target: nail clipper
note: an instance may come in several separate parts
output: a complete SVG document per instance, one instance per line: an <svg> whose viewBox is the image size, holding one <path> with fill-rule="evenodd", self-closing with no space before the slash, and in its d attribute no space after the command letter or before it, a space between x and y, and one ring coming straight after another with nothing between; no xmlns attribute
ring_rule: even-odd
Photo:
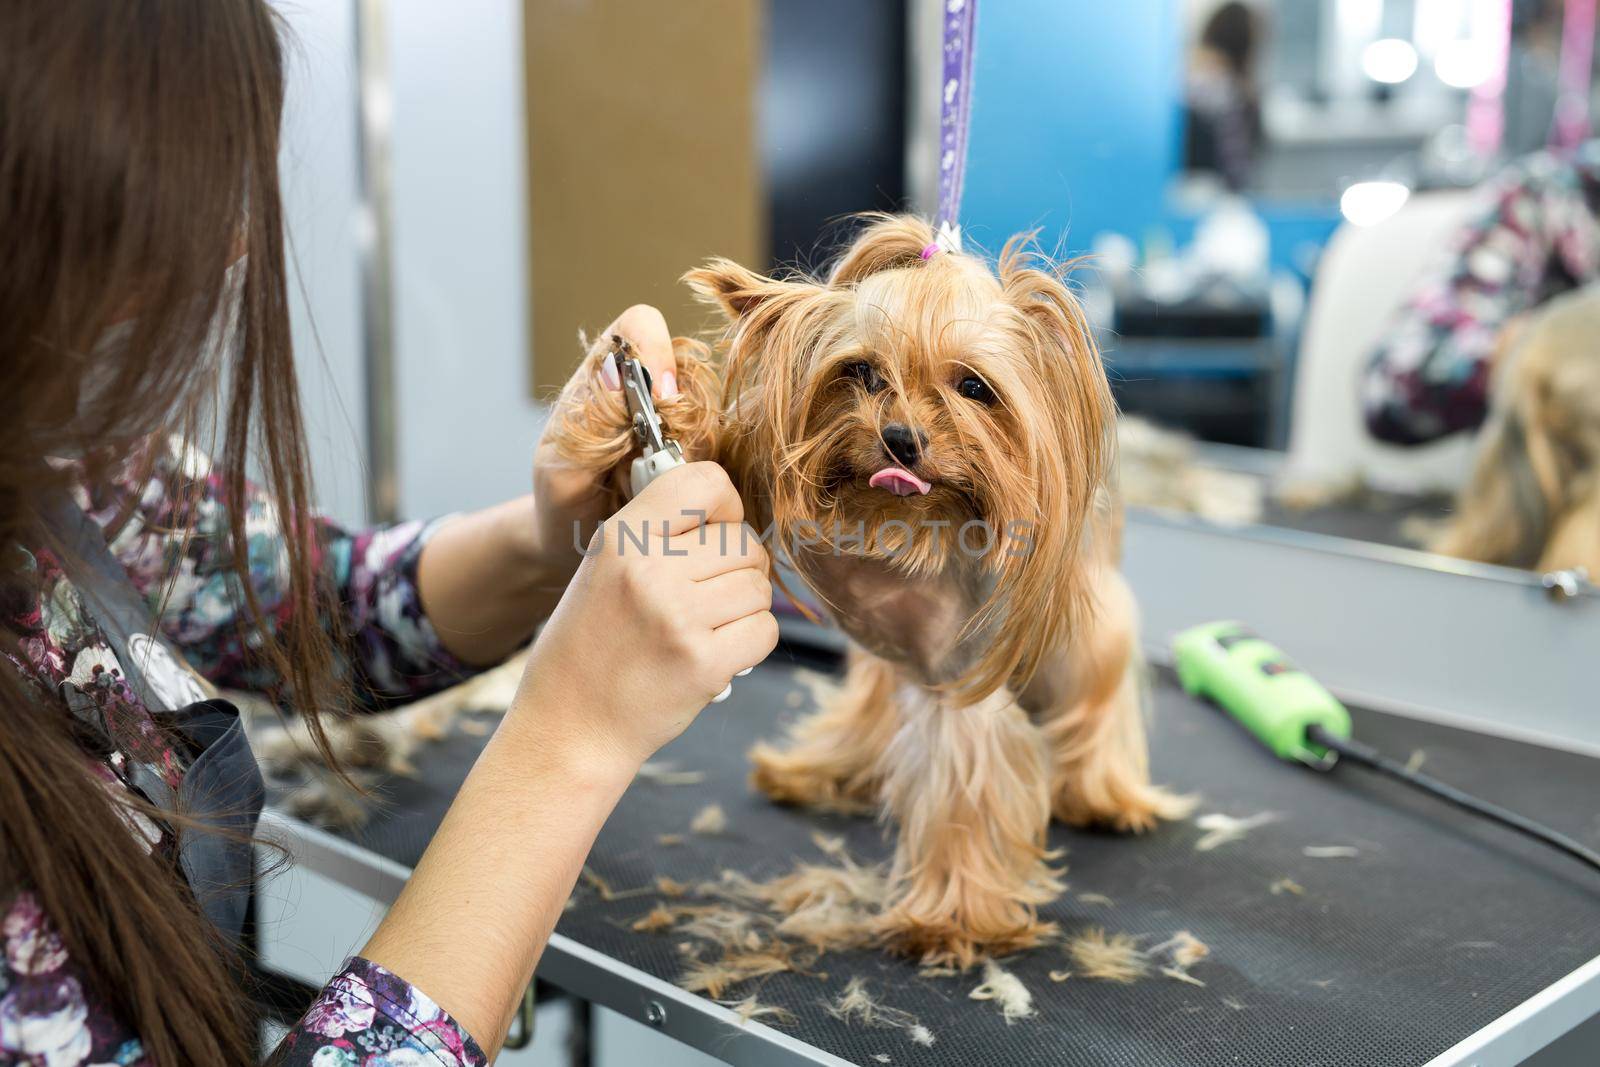
<svg viewBox="0 0 1600 1067"><path fill-rule="evenodd" d="M612 335L612 356L616 361L634 435L641 447L641 455L633 461L630 473L631 494L636 496L649 484L663 473L686 463L680 445L673 439L666 436L662 421L652 399L650 375L643 363L634 356L631 344L620 335Z"/></svg>

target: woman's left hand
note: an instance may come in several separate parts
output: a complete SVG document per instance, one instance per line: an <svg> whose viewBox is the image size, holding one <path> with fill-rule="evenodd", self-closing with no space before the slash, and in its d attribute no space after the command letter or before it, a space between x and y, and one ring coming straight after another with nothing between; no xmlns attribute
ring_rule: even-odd
<svg viewBox="0 0 1600 1067"><path fill-rule="evenodd" d="M616 496L603 481L614 472L584 470L562 462L548 439L536 449L533 472L534 494L506 503L458 517L438 528L425 546L418 567L421 596L429 621L449 652L470 665L495 664L526 641L554 607L575 572L592 532L608 517ZM678 392L672 340L663 316L653 307L638 304L624 312L605 331L599 344L609 346L613 333L626 338L651 374L655 396L662 399ZM586 397L588 382L575 382L563 397ZM576 379L592 374L594 349L575 374ZM620 389L620 375L602 370L603 385Z"/></svg>
<svg viewBox="0 0 1600 1067"><path fill-rule="evenodd" d="M533 475L537 535L542 554L550 568L570 573L579 564L582 549L597 526L609 517L614 496L603 482L604 475L560 463L550 442L542 440L535 453ZM613 334L626 338L651 376L653 394L659 401L678 393L672 338L663 314L653 306L641 304L628 308L600 335L595 348L610 347ZM606 387L620 390L621 382L613 361L608 360L600 372ZM589 374L587 358L575 372L575 378ZM560 412L552 412L552 421Z"/></svg>

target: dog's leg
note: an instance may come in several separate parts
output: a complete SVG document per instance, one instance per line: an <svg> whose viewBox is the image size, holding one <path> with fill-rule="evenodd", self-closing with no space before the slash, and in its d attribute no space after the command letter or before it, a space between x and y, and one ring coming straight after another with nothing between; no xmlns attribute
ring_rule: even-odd
<svg viewBox="0 0 1600 1067"><path fill-rule="evenodd" d="M1042 719L1052 758L1052 811L1057 818L1071 825L1102 825L1125 831L1145 831L1159 820L1185 818L1193 808L1193 800L1170 793L1150 782L1144 715L1143 662L1137 651L1137 617L1133 598L1120 574L1106 567L1097 575L1095 595L1097 609L1092 622L1058 661L1040 672L1064 674L1064 683L1048 687L1055 691L1053 707L1043 709Z"/></svg>
<svg viewBox="0 0 1600 1067"><path fill-rule="evenodd" d="M1052 812L1062 822L1077 826L1100 825L1123 831L1142 832L1154 827L1159 820L1186 818L1194 808L1194 798L1177 795L1150 782L1143 712L1141 665L1130 653L1112 687L1070 707L1043 726L1052 752Z"/></svg>
<svg viewBox="0 0 1600 1067"><path fill-rule="evenodd" d="M894 671L886 662L859 650L852 650L844 683L829 704L791 725L786 743L779 747L763 741L752 749L752 784L776 801L848 813L864 813L876 809L882 754L894 735L897 721L893 700Z"/></svg>
<svg viewBox="0 0 1600 1067"><path fill-rule="evenodd" d="M893 948L928 961L970 966L984 954L1002 954L1039 944L1055 927L1039 921L1035 908L1055 898L1062 888L1050 866L1046 840L1050 811L1048 755L1043 736L1005 689L968 708L949 706L925 691L907 686L900 691L902 725L884 755L884 795L887 814L899 823L899 839L892 868L890 896L879 929Z"/></svg>

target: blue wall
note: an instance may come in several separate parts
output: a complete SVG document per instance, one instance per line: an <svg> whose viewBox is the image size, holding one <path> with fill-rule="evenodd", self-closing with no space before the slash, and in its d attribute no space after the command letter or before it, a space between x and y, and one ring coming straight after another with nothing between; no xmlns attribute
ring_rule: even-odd
<svg viewBox="0 0 1600 1067"><path fill-rule="evenodd" d="M980 246L993 251L1012 233L1040 226L1043 247L1067 253L1087 251L1098 232L1115 228L1140 241L1148 227L1165 219L1164 191L1180 157L1182 16L1177 0L985 0L979 5L972 120L962 218L964 229Z"/></svg>

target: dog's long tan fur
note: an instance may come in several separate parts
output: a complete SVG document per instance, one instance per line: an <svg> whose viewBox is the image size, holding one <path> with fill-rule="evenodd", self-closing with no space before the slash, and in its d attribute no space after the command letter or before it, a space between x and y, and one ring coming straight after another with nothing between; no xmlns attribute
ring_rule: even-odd
<svg viewBox="0 0 1600 1067"><path fill-rule="evenodd" d="M638 448L621 390L606 389L600 379L600 363L614 348L610 337L600 337L589 347L582 374L574 375L561 392L552 421L545 431L545 442L555 445L561 458L575 467L609 473L605 484L612 498L613 511L624 502L627 462ZM713 456L719 416L717 400L719 382L706 345L693 339L680 337L672 340L679 390L678 396L660 402L661 416L690 460L704 460Z"/></svg>
<svg viewBox="0 0 1600 1067"><path fill-rule="evenodd" d="M979 257L952 252L921 258L935 234L925 220L874 215L826 279L764 277L723 259L686 274L689 285L728 319L721 343L723 393L715 452L741 491L749 521L793 564L857 645L837 700L795 725L785 743L754 749L754 783L776 800L834 810L879 812L899 823L900 836L878 935L893 947L927 960L970 966L982 956L1032 946L1051 931L1036 911L1061 891L1045 840L1050 818L1138 831L1186 813L1188 804L1149 783L1133 599L1118 571L1120 511L1110 492L1115 410L1100 359L1076 300L1058 275L1034 262L1021 238L1008 243L995 272ZM882 428L893 421L927 434L915 473L933 486L925 495L899 496L867 485L870 474L889 463ZM958 383L974 375L993 392L988 401L961 394ZM979 520L993 536L958 542L957 530ZM876 372L870 388L850 366L866 362Z"/></svg>

